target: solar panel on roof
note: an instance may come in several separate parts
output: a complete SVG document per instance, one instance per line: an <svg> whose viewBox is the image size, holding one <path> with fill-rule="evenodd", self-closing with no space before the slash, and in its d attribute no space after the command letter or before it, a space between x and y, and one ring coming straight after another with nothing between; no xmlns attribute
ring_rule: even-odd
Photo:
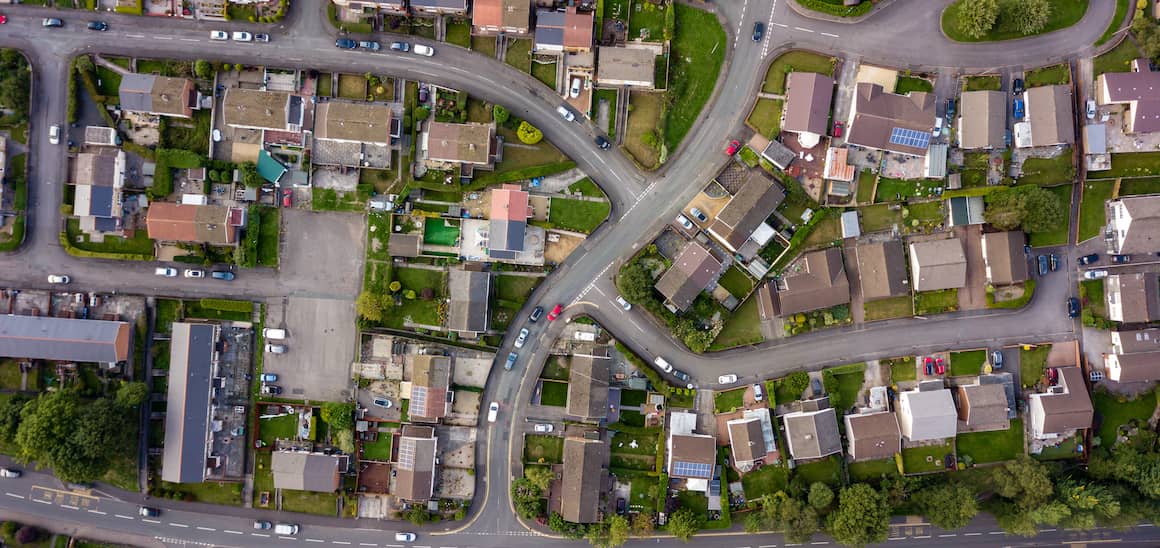
<svg viewBox="0 0 1160 548"><path fill-rule="evenodd" d="M423 387L413 386L411 396L410 408L416 412L421 414L425 413L426 407L427 391L427 387Z"/></svg>
<svg viewBox="0 0 1160 548"><path fill-rule="evenodd" d="M676 476L699 477L709 477L712 469L712 465L707 463L694 463L682 461L678 461L674 463L672 474Z"/></svg>
<svg viewBox="0 0 1160 548"><path fill-rule="evenodd" d="M414 470L415 450L415 445L414 440L403 438L400 444L398 458L398 463L400 468L406 470Z"/></svg>
<svg viewBox="0 0 1160 548"><path fill-rule="evenodd" d="M927 132L904 128L895 127L892 130L889 140L891 144L923 149L928 147L931 135Z"/></svg>

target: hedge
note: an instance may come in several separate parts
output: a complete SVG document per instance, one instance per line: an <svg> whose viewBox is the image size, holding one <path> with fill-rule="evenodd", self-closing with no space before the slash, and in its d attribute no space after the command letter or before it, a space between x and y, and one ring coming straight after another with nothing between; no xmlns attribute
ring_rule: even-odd
<svg viewBox="0 0 1160 548"><path fill-rule="evenodd" d="M119 260L154 261L154 256L150 255L131 253L97 252L80 249L73 246L66 232L62 231L59 235L60 244L70 255L85 258L98 258Z"/></svg>
<svg viewBox="0 0 1160 548"><path fill-rule="evenodd" d="M252 312L253 304L249 301L244 301L221 299L204 298L200 300L200 304L203 308L231 312L239 312L248 313Z"/></svg>

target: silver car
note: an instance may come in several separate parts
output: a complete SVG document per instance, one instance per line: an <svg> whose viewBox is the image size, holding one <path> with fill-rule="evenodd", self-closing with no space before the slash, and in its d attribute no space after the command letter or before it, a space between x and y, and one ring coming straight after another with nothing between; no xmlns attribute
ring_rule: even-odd
<svg viewBox="0 0 1160 548"><path fill-rule="evenodd" d="M518 349L522 348L525 344L529 334L529 330L527 328L523 328L520 332L518 337L514 343L514 348Z"/></svg>

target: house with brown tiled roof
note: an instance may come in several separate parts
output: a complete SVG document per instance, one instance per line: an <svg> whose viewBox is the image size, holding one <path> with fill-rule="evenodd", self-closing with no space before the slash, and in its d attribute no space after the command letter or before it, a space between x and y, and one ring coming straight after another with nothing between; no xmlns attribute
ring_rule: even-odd
<svg viewBox="0 0 1160 548"><path fill-rule="evenodd" d="M749 170L746 176L746 181L717 214L714 221L708 228L708 232L732 252L736 252L753 236L760 225L769 217L785 198L785 191L769 177L757 170ZM763 242L755 242L754 247L757 251L770 239L765 237ZM767 232L771 238L773 231Z"/></svg>
<svg viewBox="0 0 1160 548"><path fill-rule="evenodd" d="M863 298L868 301L872 300L909 295L909 281L907 275L905 252L901 240L889 240L881 242L874 242L857 245L854 249L858 264L858 272Z"/></svg>
<svg viewBox="0 0 1160 548"><path fill-rule="evenodd" d="M594 12L579 12L576 6L569 6L564 11L539 9L536 13L536 21L534 47L534 52L538 54L544 53L587 52L592 51L593 40Z"/></svg>
<svg viewBox="0 0 1160 548"><path fill-rule="evenodd" d="M461 15L466 15L468 11L468 4L467 0L408 0L409 6L413 13L418 16Z"/></svg>
<svg viewBox="0 0 1160 548"><path fill-rule="evenodd" d="M787 88L784 119L780 130L797 134L798 141L805 148L815 147L822 137L827 134L829 121L831 103L835 86L835 80L827 75L810 72L793 71L786 76L786 88Z"/></svg>
<svg viewBox="0 0 1160 548"><path fill-rule="evenodd" d="M601 521L600 501L607 471L605 464L608 449L605 443L599 440L594 440L569 437L564 439L563 456L563 469L560 502L560 515L567 521L575 523L593 523Z"/></svg>
<svg viewBox="0 0 1160 548"><path fill-rule="evenodd" d="M174 78L151 74L127 73L122 75L118 93L121 108L127 111L182 118L191 118L194 110L197 106L197 90L192 80L185 78Z"/></svg>
<svg viewBox="0 0 1160 548"><path fill-rule="evenodd" d="M1113 274L1104 279L1104 291L1109 320L1126 323L1143 323L1160 320L1160 272L1139 272L1126 274Z"/></svg>
<svg viewBox="0 0 1160 548"><path fill-rule="evenodd" d="M757 465L763 464L767 454L767 442L765 438L762 420L754 415L749 417L730 420L726 423L728 431L732 456L734 465L743 472L750 470Z"/></svg>
<svg viewBox="0 0 1160 548"><path fill-rule="evenodd" d="M412 365L409 416L412 422L429 423L437 423L450 412L452 403L451 380L451 359L446 356L436 356L424 354L414 356Z"/></svg>
<svg viewBox="0 0 1160 548"><path fill-rule="evenodd" d="M880 84L864 83L857 84L848 121L847 142L858 146L916 156L926 156L936 116L935 96L931 93L913 92L903 95L886 92Z"/></svg>
<svg viewBox="0 0 1160 548"><path fill-rule="evenodd" d="M498 259L511 259L524 250L525 238L528 220L532 217L533 211L529 203L530 198L529 193L516 184L504 184L499 188L491 190L491 198L489 214L489 256Z"/></svg>
<svg viewBox="0 0 1160 548"><path fill-rule="evenodd" d="M1021 231L1008 231L982 234L981 245L987 281L994 286L1007 285L1024 282L1029 279L1029 256L1025 253L1026 235Z"/></svg>
<svg viewBox="0 0 1160 548"><path fill-rule="evenodd" d="M961 149L995 149L1004 148L1005 143L1007 94L1001 91L984 90L962 92L960 100L960 114L958 126L959 144Z"/></svg>
<svg viewBox="0 0 1160 548"><path fill-rule="evenodd" d="M1111 235L1112 248L1117 254L1150 253L1160 251L1160 196L1129 196L1107 202L1105 209L1107 224L1107 230Z"/></svg>
<svg viewBox="0 0 1160 548"><path fill-rule="evenodd" d="M776 290L773 294L775 298L774 306L779 316L787 316L803 312L827 308L850 302L849 284L840 248L833 247L807 253L787 267L780 277L770 282Z"/></svg>
<svg viewBox="0 0 1160 548"><path fill-rule="evenodd" d="M502 33L513 35L523 35L529 33L531 12L531 0L474 0L472 10L472 33L483 35Z"/></svg>
<svg viewBox="0 0 1160 548"><path fill-rule="evenodd" d="M596 74L596 80L598 84L617 87L624 86L647 89L652 89L655 85L655 64L656 54L652 49L635 47L602 46L598 48L599 61Z"/></svg>
<svg viewBox="0 0 1160 548"><path fill-rule="evenodd" d="M102 147L98 152L79 152L72 161L72 173L70 182L75 185L73 214L79 218L79 226L82 231L88 233L116 232L120 230L122 225L122 193L124 185L126 166L126 156L123 150Z"/></svg>
<svg viewBox="0 0 1160 548"><path fill-rule="evenodd" d="M1008 401L1002 384L973 384L957 386L958 406L958 418L969 431L1007 430L1010 426Z"/></svg>
<svg viewBox="0 0 1160 548"><path fill-rule="evenodd" d="M822 409L795 411L782 415L790 455L795 461L817 459L841 452L842 448L841 439L838 428L835 410L828 406Z"/></svg>
<svg viewBox="0 0 1160 548"><path fill-rule="evenodd" d="M283 91L268 91L253 89L231 87L226 89L222 102L221 114L223 122L231 127L248 129L292 132L297 133L304 129L306 98Z"/></svg>
<svg viewBox="0 0 1160 548"><path fill-rule="evenodd" d="M1099 75L1096 80L1096 96L1100 105L1123 105L1125 109L1124 116L1124 132L1129 133L1147 133L1160 131L1160 72L1151 70L1150 60L1146 58L1132 60L1130 72L1109 72Z"/></svg>
<svg viewBox="0 0 1160 548"><path fill-rule="evenodd" d="M359 143L385 145L390 143L392 111L389 105L374 103L330 100L318 104L315 109L314 138L318 139L349 143Z"/></svg>
<svg viewBox="0 0 1160 548"><path fill-rule="evenodd" d="M405 502L424 502L433 498L436 460L437 454L437 439L434 427L407 424L402 426L396 460L392 466L395 476L395 486L391 494Z"/></svg>
<svg viewBox="0 0 1160 548"><path fill-rule="evenodd" d="M450 270L448 277L449 299L447 314L448 329L462 336L475 337L487 331L490 317L489 313L491 284L491 273L482 271L461 269Z"/></svg>
<svg viewBox="0 0 1160 548"><path fill-rule="evenodd" d="M197 205L162 202L154 202L149 206L146 217L146 226L150 238L162 242L176 242L207 243L213 245L237 245L239 228L246 226L246 209L215 205Z"/></svg>
<svg viewBox="0 0 1160 548"><path fill-rule="evenodd" d="M494 124L430 122L420 138L425 162L435 168L447 168L459 164L463 164L490 168L498 158L500 145L496 137Z"/></svg>
<svg viewBox="0 0 1160 548"><path fill-rule="evenodd" d="M704 289L718 278L723 269L723 264L708 249L696 242L688 242L673 260L673 264L655 284L655 289L664 296L667 302L680 311L687 310Z"/></svg>
<svg viewBox="0 0 1160 548"><path fill-rule="evenodd" d="M901 433L896 415L887 411L859 414L848 414L844 416L844 420L847 439L847 451L852 461L861 461L891 458L901 451Z"/></svg>
<svg viewBox="0 0 1160 548"><path fill-rule="evenodd" d="M695 433L697 418L695 413L683 411L674 411L669 415L668 428L669 435L666 441L666 471L671 478L684 481L687 490L708 492L714 469L716 465L717 445L715 436Z"/></svg>
<svg viewBox="0 0 1160 548"><path fill-rule="evenodd" d="M1014 127L1014 139L1017 147L1040 147L1075 143L1074 126L1074 114L1071 87L1066 85L1053 85L1030 88L1023 93L1027 116L1026 122L1017 122Z"/></svg>
<svg viewBox="0 0 1160 548"><path fill-rule="evenodd" d="M1115 382L1134 382L1160 380L1160 328L1145 328L1132 330L1120 330L1111 332L1112 352L1104 355L1105 367L1108 379Z"/></svg>
<svg viewBox="0 0 1160 548"><path fill-rule="evenodd" d="M929 291L965 287L966 279L967 263L962 241L957 238L911 243L909 253L914 291Z"/></svg>
<svg viewBox="0 0 1160 548"><path fill-rule="evenodd" d="M1030 394L1029 401L1032 435L1037 439L1050 439L1069 436L1079 429L1085 429L1091 427L1094 409L1080 368L1073 366L1056 368L1058 381L1044 393Z"/></svg>
<svg viewBox="0 0 1160 548"><path fill-rule="evenodd" d="M568 358L569 370L568 396L566 406L566 414L584 421L599 422L607 417L608 410L609 370L610 362L606 350L591 355L574 355Z"/></svg>

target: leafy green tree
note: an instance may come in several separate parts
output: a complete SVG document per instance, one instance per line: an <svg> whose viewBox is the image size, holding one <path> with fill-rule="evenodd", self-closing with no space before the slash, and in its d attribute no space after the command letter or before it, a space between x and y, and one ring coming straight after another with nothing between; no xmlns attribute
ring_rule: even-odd
<svg viewBox="0 0 1160 548"><path fill-rule="evenodd" d="M506 108L497 104L493 106L493 119L497 125L504 125L510 120L510 112Z"/></svg>
<svg viewBox="0 0 1160 548"><path fill-rule="evenodd" d="M198 59L194 63L194 70L195 76L201 79L209 79L213 77L213 65L207 61Z"/></svg>
<svg viewBox="0 0 1160 548"><path fill-rule="evenodd" d="M912 498L916 507L937 527L947 530L953 530L966 526L978 512L978 507L975 494L970 488L960 482L937 484L921 490L914 494Z"/></svg>
<svg viewBox="0 0 1160 548"><path fill-rule="evenodd" d="M993 29L1000 12L1000 6L997 0L968 0L961 5L960 18L959 24L964 33L973 38L981 38Z"/></svg>
<svg viewBox="0 0 1160 548"><path fill-rule="evenodd" d="M28 399L18 394L12 398L0 404L0 440L6 443L10 443L14 441L19 426L21 421L21 411Z"/></svg>
<svg viewBox="0 0 1160 548"><path fill-rule="evenodd" d="M627 518L619 515L613 515L607 521L608 532L607 539L605 546L609 548L615 548L624 545L629 538L630 530L630 524Z"/></svg>
<svg viewBox="0 0 1160 548"><path fill-rule="evenodd" d="M527 478L518 478L512 483L511 490L512 499L518 514L525 519L531 519L536 517L540 512L540 502L542 491Z"/></svg>
<svg viewBox="0 0 1160 548"><path fill-rule="evenodd" d="M372 322L379 322L383 320L384 305L382 297L375 293L368 291L362 291L356 301L356 308L360 316L365 319Z"/></svg>
<svg viewBox="0 0 1160 548"><path fill-rule="evenodd" d="M530 466L525 468L525 477L533 483L542 493L549 489L551 482L555 479L555 475L550 468L541 466Z"/></svg>
<svg viewBox="0 0 1160 548"><path fill-rule="evenodd" d="M403 515L404 519L417 526L422 525L431 521L431 517L425 505L414 504L404 511Z"/></svg>
<svg viewBox="0 0 1160 548"><path fill-rule="evenodd" d="M1042 31L1050 20L1052 8L1048 0L1017 0L1005 2L1003 18L1011 24L1024 35L1034 34Z"/></svg>
<svg viewBox="0 0 1160 548"><path fill-rule="evenodd" d="M839 506L832 516L829 528L834 538L843 544L859 547L868 544L885 542L889 527L890 510L883 496L867 484L858 483L842 489L839 498Z"/></svg>
<svg viewBox="0 0 1160 548"><path fill-rule="evenodd" d="M425 107L419 107L414 110L413 117L416 121L426 120L430 116L430 112L429 108Z"/></svg>
<svg viewBox="0 0 1160 548"><path fill-rule="evenodd" d="M346 430L353 429L354 425L354 403L332 402L326 402L322 404L320 413L322 420L331 426L331 428L338 430Z"/></svg>
<svg viewBox="0 0 1160 548"><path fill-rule="evenodd" d="M641 304L655 298L653 292L654 281L650 272L639 260L634 260L628 264L621 270L618 284L625 298L632 303Z"/></svg>
<svg viewBox="0 0 1160 548"><path fill-rule="evenodd" d="M526 121L521 121L521 122L517 129L517 136L519 140L525 144L532 145L539 143L543 138L542 131Z"/></svg>
<svg viewBox="0 0 1160 548"><path fill-rule="evenodd" d="M26 461L35 461L40 465L52 468L56 476L65 481L90 481L105 474L112 458L116 457L129 444L128 434L134 430L132 419L114 400L103 398L90 402L82 402L75 392L66 389L40 395L22 408L15 438L19 459Z"/></svg>
<svg viewBox="0 0 1160 548"><path fill-rule="evenodd" d="M1029 458L1024 457L1008 463L993 473L993 482L996 494L1013 502L1021 511L1025 512L1035 509L1049 500L1053 495L1053 488L1051 480L1045 467Z"/></svg>
<svg viewBox="0 0 1160 548"><path fill-rule="evenodd" d="M668 526L669 533L673 534L675 538L687 543L691 537L697 533L702 525L702 518L694 513L690 508L681 508L672 514L669 519Z"/></svg>
<svg viewBox="0 0 1160 548"><path fill-rule="evenodd" d="M651 535L655 528L654 524L655 516L651 510L645 510L634 515L631 524L631 533L637 536L647 536Z"/></svg>
<svg viewBox="0 0 1160 548"><path fill-rule="evenodd" d="M118 389L116 395L116 404L125 408L134 408L145 402L149 394L148 387L143 382L128 382L122 384Z"/></svg>
<svg viewBox="0 0 1160 548"><path fill-rule="evenodd" d="M1064 206L1054 194L1035 185L1022 185L990 193L986 198L985 220L1000 230L1012 230L1020 227L1025 231L1030 233L1056 230L1067 220L1067 213Z"/></svg>
<svg viewBox="0 0 1160 548"><path fill-rule="evenodd" d="M796 371L777 381L781 385L784 390L797 396L803 393L809 385L809 374L803 371Z"/></svg>
<svg viewBox="0 0 1160 548"><path fill-rule="evenodd" d="M810 487L808 495L808 501L811 506L816 509L821 510L829 506L833 500L834 496L833 492L827 484L820 482L814 482Z"/></svg>

